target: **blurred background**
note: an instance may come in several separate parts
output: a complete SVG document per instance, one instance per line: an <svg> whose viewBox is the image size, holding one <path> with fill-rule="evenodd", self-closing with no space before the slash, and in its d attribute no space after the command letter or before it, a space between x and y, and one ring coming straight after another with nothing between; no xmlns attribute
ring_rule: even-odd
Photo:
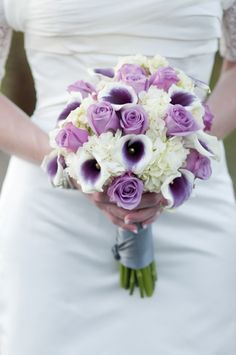
<svg viewBox="0 0 236 355"><path fill-rule="evenodd" d="M23 43L23 34L15 33L13 37L10 53L7 63L6 70L6 74L2 86L2 92L6 95L20 107L29 115L31 115L33 111L35 103L35 94L33 82L28 64L26 60ZM236 191L236 132L224 140L226 150L226 154L230 173L233 179L235 191ZM4 152L0 152L0 190L5 175L9 158ZM219 75L221 64L221 58L217 54L211 82L211 89L213 88ZM17 126L16 131L17 133Z"/></svg>

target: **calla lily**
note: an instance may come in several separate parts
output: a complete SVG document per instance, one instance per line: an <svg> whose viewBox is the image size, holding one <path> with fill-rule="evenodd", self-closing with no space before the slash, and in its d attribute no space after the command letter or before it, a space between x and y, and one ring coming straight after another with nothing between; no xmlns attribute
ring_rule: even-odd
<svg viewBox="0 0 236 355"><path fill-rule="evenodd" d="M201 154L207 157L211 157L217 160L221 159L220 158L220 146L217 138L206 133L201 131L199 131L194 134L192 134L184 138L184 145L186 148L190 148L195 149Z"/></svg>
<svg viewBox="0 0 236 355"><path fill-rule="evenodd" d="M170 88L169 93L171 99L170 103L173 105L181 105L185 107L187 106L191 106L194 102L194 101L198 99L195 95L188 92L182 89L180 89L176 86L174 85Z"/></svg>
<svg viewBox="0 0 236 355"><path fill-rule="evenodd" d="M78 101L73 101L67 105L60 114L58 118L58 122L64 120L68 117L71 112L72 111L79 107L81 103Z"/></svg>
<svg viewBox="0 0 236 355"><path fill-rule="evenodd" d="M112 68L95 68L93 69L88 69L90 75L93 76L99 76L97 77L103 78L104 76L108 78L113 78L115 74L114 69Z"/></svg>
<svg viewBox="0 0 236 355"><path fill-rule="evenodd" d="M45 156L41 166L43 170L47 173L50 178L51 181L54 186L61 186L63 178L63 173L66 167L65 158L61 155L58 156L58 152L54 149L49 155Z"/></svg>
<svg viewBox="0 0 236 355"><path fill-rule="evenodd" d="M137 174L142 173L151 160L153 155L152 144L151 139L147 136L142 134L138 135L130 134L131 135L126 135L121 138L118 143L118 146L115 147L115 153L119 162L127 169Z"/></svg>
<svg viewBox="0 0 236 355"><path fill-rule="evenodd" d="M113 83L109 83L99 92L98 96L98 100L102 101L106 101L112 104L113 108L116 110L120 110L121 108L131 104L136 104L138 100L137 94L136 93L132 87L125 84L115 82Z"/></svg>
<svg viewBox="0 0 236 355"><path fill-rule="evenodd" d="M76 165L74 169L75 169L78 180L78 182L81 186L83 193L91 193L97 191L103 192L103 187L106 182L110 176L104 164L100 162L91 154L84 151L79 151L77 158L75 162Z"/></svg>
<svg viewBox="0 0 236 355"><path fill-rule="evenodd" d="M167 201L168 203L167 208L175 208L183 204L190 196L192 192L192 190L194 186L194 182L195 176L189 171L185 169L181 169L177 174L166 179L161 188L161 192L163 196Z"/></svg>

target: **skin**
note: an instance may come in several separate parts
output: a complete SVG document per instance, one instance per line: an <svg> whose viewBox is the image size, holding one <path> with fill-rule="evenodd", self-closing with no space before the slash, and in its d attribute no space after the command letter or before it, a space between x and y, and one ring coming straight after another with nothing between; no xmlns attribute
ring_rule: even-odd
<svg viewBox="0 0 236 355"><path fill-rule="evenodd" d="M49 153L51 149L49 145L48 135L30 121L29 117L4 96L0 94L0 149L8 153L19 157L34 163L40 165L44 156ZM222 139L236 129L236 102L235 98L236 82L236 62L230 62L224 59L221 75L216 87L208 99L208 104L215 117L211 133ZM134 232L138 230L135 223L140 222L144 227L151 223L159 217L165 204L161 195L153 193L145 193L138 208L132 211L128 211L111 203L105 193L88 194L88 198L116 225L120 227Z"/></svg>

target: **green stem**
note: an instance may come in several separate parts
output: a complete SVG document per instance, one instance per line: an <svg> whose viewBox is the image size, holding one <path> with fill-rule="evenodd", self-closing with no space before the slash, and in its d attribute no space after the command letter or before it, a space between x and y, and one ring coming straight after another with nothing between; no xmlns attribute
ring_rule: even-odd
<svg viewBox="0 0 236 355"><path fill-rule="evenodd" d="M144 296L144 287L142 274L141 270L136 270L136 273L139 286L140 294L141 298L145 297Z"/></svg>

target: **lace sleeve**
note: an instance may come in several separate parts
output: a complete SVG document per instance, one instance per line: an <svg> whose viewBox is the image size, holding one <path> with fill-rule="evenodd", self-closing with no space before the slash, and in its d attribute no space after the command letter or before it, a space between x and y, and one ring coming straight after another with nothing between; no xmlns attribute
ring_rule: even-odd
<svg viewBox="0 0 236 355"><path fill-rule="evenodd" d="M4 16L2 1L0 0L0 84L5 72L5 64L9 50L10 46L12 33L12 29L8 26Z"/></svg>
<svg viewBox="0 0 236 355"><path fill-rule="evenodd" d="M221 55L230 61L236 61L236 1L234 1L232 5L227 9L224 12L222 26L222 32L223 30L220 48Z"/></svg>

